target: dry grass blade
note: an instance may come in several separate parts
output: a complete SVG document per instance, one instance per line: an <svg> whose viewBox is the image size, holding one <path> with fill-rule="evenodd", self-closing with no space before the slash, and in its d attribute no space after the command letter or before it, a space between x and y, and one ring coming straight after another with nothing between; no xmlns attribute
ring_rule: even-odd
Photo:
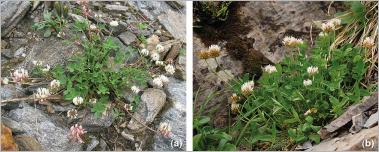
<svg viewBox="0 0 379 152"><path fill-rule="evenodd" d="M336 37L336 39L331 46L331 48L335 48L343 44L350 43L358 45L361 45L366 37L370 37L374 39L376 46L370 49L365 52L365 56L366 60L369 65L365 75L365 79L363 81L364 84L377 84L378 80L377 81L378 63L378 46L377 48L378 40L378 11L377 13L378 2L362 2L363 5L366 11L365 18L367 21L365 25L362 25L359 20L354 19L351 23L346 25L338 34ZM353 12L348 12L349 14Z"/></svg>

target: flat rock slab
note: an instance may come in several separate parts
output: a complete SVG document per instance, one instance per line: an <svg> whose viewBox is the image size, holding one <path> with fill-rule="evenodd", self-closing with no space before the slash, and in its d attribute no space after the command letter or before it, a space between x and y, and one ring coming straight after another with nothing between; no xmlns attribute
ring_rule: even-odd
<svg viewBox="0 0 379 152"><path fill-rule="evenodd" d="M94 113L91 112L84 117L82 122L81 123L81 124L87 131L92 132L100 131L107 128L107 127L111 126L115 119L113 114L112 116L112 112L108 112L108 114L104 116L101 116L97 117Z"/></svg>
<svg viewBox="0 0 379 152"><path fill-rule="evenodd" d="M309 148L308 151L362 151L360 150L367 151L378 151L378 126L376 126L376 127L368 129L361 130L359 133L353 134L348 134L341 137L326 140L317 145L313 146L310 150ZM368 142L372 143L368 146L369 145L364 142Z"/></svg>
<svg viewBox="0 0 379 152"><path fill-rule="evenodd" d="M174 9L168 4L162 1L128 1L129 5L133 6L144 14L145 16L151 20L158 20L167 30L173 37L182 41L183 42L185 42L186 36L186 31L185 23L186 21L185 10L184 8L180 9Z"/></svg>
<svg viewBox="0 0 379 152"><path fill-rule="evenodd" d="M43 112L27 104L23 104L23 109L14 109L9 112L7 117L16 121L20 124L25 132L25 135L28 135L37 139L37 140L42 146L43 150L50 151L77 151L81 150L81 144L70 142L68 136L69 132L69 128L62 126L57 125L52 118Z"/></svg>
<svg viewBox="0 0 379 152"><path fill-rule="evenodd" d="M61 39L54 36L47 38L42 41L38 41L33 44L31 44L30 49L31 47L30 51L24 61L19 65L17 66L26 68L25 67L29 70L32 69L33 65L32 63L35 59L41 61L45 64L49 64L50 66L58 64L62 64L66 63L68 59L76 53L80 53L82 49L78 46L72 43L67 44Z"/></svg>
<svg viewBox="0 0 379 152"><path fill-rule="evenodd" d="M1 26L1 37L3 37L9 33L17 24L24 16L26 14L30 7L30 2L28 1L1 1Z"/></svg>
<svg viewBox="0 0 379 152"><path fill-rule="evenodd" d="M150 88L146 90L145 90L141 97L141 101L136 111L133 115L134 119L131 120L127 126L128 130L129 128L131 132L140 132L146 129L143 124L147 125L151 123L163 107L166 101L166 95L163 90L151 88Z"/></svg>
<svg viewBox="0 0 379 152"><path fill-rule="evenodd" d="M166 89L168 101L169 104L165 104L170 106L160 114L159 121L160 123L157 123L156 128L159 128L159 124L163 122L167 122L172 128L172 138L166 138L159 134L154 134L154 142L152 146L154 151L185 151L186 147L186 108L186 85L185 81L181 81L177 79L170 78L170 82L167 84ZM171 144L172 140L173 140L179 143L183 143L181 147L172 147Z"/></svg>

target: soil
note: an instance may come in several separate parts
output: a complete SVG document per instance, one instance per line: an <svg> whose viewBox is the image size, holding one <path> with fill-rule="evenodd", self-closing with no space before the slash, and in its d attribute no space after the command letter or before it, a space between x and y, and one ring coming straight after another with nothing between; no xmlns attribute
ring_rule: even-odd
<svg viewBox="0 0 379 152"><path fill-rule="evenodd" d="M253 75L256 75L255 78L258 78L261 73L261 67L268 64L273 64L259 51L254 49L253 44L254 46L255 39L246 37L251 29L247 24L250 18L246 18L242 20L239 13L239 8L247 3L245 2L240 2L236 3L232 3L229 7L229 16L225 22L217 22L213 24L207 24L207 22L199 21L200 28L193 29L199 36L204 44L207 46L214 44L219 41L226 41L225 49L234 59L241 60L243 64L244 71ZM200 16L205 14L201 12L196 12L193 14Z"/></svg>

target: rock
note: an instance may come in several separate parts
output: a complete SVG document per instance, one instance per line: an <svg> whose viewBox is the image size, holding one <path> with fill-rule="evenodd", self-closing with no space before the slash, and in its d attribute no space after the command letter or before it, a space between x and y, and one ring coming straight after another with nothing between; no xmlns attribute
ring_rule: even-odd
<svg viewBox="0 0 379 152"><path fill-rule="evenodd" d="M156 128L158 128L161 122L166 122L170 124L172 128L172 138L166 138L159 134L154 134L154 142L152 146L154 151L184 151L186 148L186 142L185 144L186 136L186 97L186 85L185 81L181 81L170 77L170 82L168 83L166 88L167 96L169 104L166 104L170 106L160 114L159 121L160 123L157 123ZM180 147L172 147L171 144L172 140L179 143L184 145Z"/></svg>
<svg viewBox="0 0 379 152"><path fill-rule="evenodd" d="M368 129L364 129L359 132L355 134L350 134L344 135L340 137L330 139L322 141L320 144L316 145L309 149L307 150L314 151L377 151L378 149L378 126L376 126L376 127Z"/></svg>
<svg viewBox="0 0 379 152"><path fill-rule="evenodd" d="M73 104L69 104L62 106L64 105L52 104L52 108L53 106L54 111L59 113L60 112L64 112L68 111L72 109L75 109L75 106Z"/></svg>
<svg viewBox="0 0 379 152"><path fill-rule="evenodd" d="M307 141L302 144L298 145L295 149L296 150L303 150L301 151L309 149L312 147L312 143L309 141Z"/></svg>
<svg viewBox="0 0 379 152"><path fill-rule="evenodd" d="M23 133L25 132L21 125L17 122L13 120L6 117L1 117L1 123L3 123L3 124L11 129L13 133L18 134Z"/></svg>
<svg viewBox="0 0 379 152"><path fill-rule="evenodd" d="M121 12L119 11L123 12L128 10L128 7L126 6L118 5L114 5L108 4L104 6L106 7L105 8L110 11L118 11Z"/></svg>
<svg viewBox="0 0 379 152"><path fill-rule="evenodd" d="M113 123L115 119L114 120L114 116L111 111L110 113L108 110L107 115L103 115L99 117L96 116L95 113L88 113L88 114L84 116L81 123L83 127L84 128L89 132L95 132L100 131L108 127Z"/></svg>
<svg viewBox="0 0 379 152"><path fill-rule="evenodd" d="M140 11L148 18L151 20L159 20L161 24L166 28L175 39L178 39L185 43L186 36L185 17L185 11L184 7L181 9L174 9L168 4L164 2L156 1L128 1L127 3L132 6L133 6Z"/></svg>
<svg viewBox="0 0 379 152"><path fill-rule="evenodd" d="M81 150L81 144L75 143L70 142L68 137L69 129L68 127L59 126L51 117L47 115L43 112L27 104L23 104L23 109L15 109L10 111L6 117L8 117L19 123L25 131L26 135L34 136L39 142L44 150L49 151L77 151Z"/></svg>
<svg viewBox="0 0 379 152"><path fill-rule="evenodd" d="M367 117L364 113L361 113L352 117L352 122L353 124L349 130L349 132L354 133L356 133L360 131L363 127L365 123L368 118Z"/></svg>
<svg viewBox="0 0 379 152"><path fill-rule="evenodd" d="M23 97L25 95L22 88L20 86L16 85L13 85L10 84L6 85L2 85L0 89L1 97L2 100L16 98ZM9 110L14 109L19 107L19 102L11 102L7 103L1 103L1 108L7 110Z"/></svg>
<svg viewBox="0 0 379 152"><path fill-rule="evenodd" d="M166 101L166 94L162 90L151 88L145 90L141 97L141 101L136 111L132 116L138 120L133 119L128 123L127 128L131 130L132 133L136 132L140 132L144 130L145 129L144 125L140 124L142 123L146 125L150 124L161 110L163 107Z"/></svg>
<svg viewBox="0 0 379 152"><path fill-rule="evenodd" d="M9 59L13 57L12 54L12 53L11 49L1 49L1 56L6 58Z"/></svg>
<svg viewBox="0 0 379 152"><path fill-rule="evenodd" d="M24 47L20 47L22 48L17 49L13 56L17 58L20 57L22 57L23 53L24 55L26 51L26 48Z"/></svg>
<svg viewBox="0 0 379 152"><path fill-rule="evenodd" d="M131 43L135 42L137 38L136 35L135 35L132 33L128 31L126 32L121 33L119 36L118 36L122 42L126 45L130 45Z"/></svg>
<svg viewBox="0 0 379 152"><path fill-rule="evenodd" d="M2 124L1 125L1 151L18 151L18 147L16 143L15 142L14 138L12 137L12 133L11 129L10 129Z"/></svg>
<svg viewBox="0 0 379 152"><path fill-rule="evenodd" d="M167 31L169 31L176 39L180 39L183 42L185 42L185 38L186 34L185 29L186 28L184 22L185 24L185 15L182 14L171 10L167 10L166 14L162 14L158 16L158 20L159 20L161 24L163 24Z"/></svg>
<svg viewBox="0 0 379 152"><path fill-rule="evenodd" d="M376 113L371 115L364 125L365 128L370 128L378 124L378 115L379 115L377 111Z"/></svg>
<svg viewBox="0 0 379 152"><path fill-rule="evenodd" d="M24 16L26 14L30 7L30 2L28 1L2 1L1 4L1 23L1 37L3 37L9 33L17 24Z"/></svg>
<svg viewBox="0 0 379 152"><path fill-rule="evenodd" d="M324 5L320 2L286 2L283 1L279 2L268 3L264 2L248 2L239 8L238 14L240 14L241 21L247 21L243 24L251 28L245 33L240 33L254 40L254 49L262 52L264 56L274 63L278 63L284 58L286 50L281 43L283 38L286 36L294 36L308 40L309 40L309 33L310 29L309 25L314 21L330 19L333 13L329 14L324 11L326 9L320 9ZM317 33L321 30L317 28L313 28L313 32ZM334 7L330 7L330 9L334 9ZM312 35L317 37L317 34Z"/></svg>
<svg viewBox="0 0 379 152"><path fill-rule="evenodd" d="M51 67L57 64L62 64L66 63L71 56L82 51L82 49L76 45L72 43L67 44L61 39L54 36L48 38L46 38L42 41L38 41L32 44L30 51L25 59L22 63L17 66L21 67L26 65L26 68L30 71L33 67L33 66L32 62L37 59L45 64L49 64Z"/></svg>
<svg viewBox="0 0 379 152"><path fill-rule="evenodd" d="M84 18L84 17L76 14L70 13L67 14L74 20L83 21L87 20Z"/></svg>
<svg viewBox="0 0 379 152"><path fill-rule="evenodd" d="M95 149L99 144L100 143L99 140L95 139L97 138L93 136L90 136L91 140L89 144L87 146L86 151L91 151Z"/></svg>
<svg viewBox="0 0 379 152"><path fill-rule="evenodd" d="M107 151L109 149L107 143L102 139L100 139L100 151Z"/></svg>
<svg viewBox="0 0 379 152"><path fill-rule="evenodd" d="M21 151L42 151L44 150L41 145L34 137L26 135L18 135L16 136L15 137L16 143L18 144L20 152Z"/></svg>

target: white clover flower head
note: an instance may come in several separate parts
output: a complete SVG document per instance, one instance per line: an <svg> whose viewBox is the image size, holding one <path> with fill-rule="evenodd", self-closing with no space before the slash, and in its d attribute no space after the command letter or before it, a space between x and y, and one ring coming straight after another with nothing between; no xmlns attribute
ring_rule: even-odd
<svg viewBox="0 0 379 152"><path fill-rule="evenodd" d="M35 98L43 100L44 99L50 96L51 95L50 91L46 88L38 88L36 93L35 94Z"/></svg>
<svg viewBox="0 0 379 152"><path fill-rule="evenodd" d="M264 67L264 71L270 74L274 72L277 72L277 70L275 66L271 65L267 65Z"/></svg>
<svg viewBox="0 0 379 152"><path fill-rule="evenodd" d="M42 70L44 72L48 72L50 69L50 65L47 64Z"/></svg>
<svg viewBox="0 0 379 152"><path fill-rule="evenodd" d="M216 45L211 45L211 47L210 45L208 49L211 53L213 51L219 52L221 50L220 46Z"/></svg>
<svg viewBox="0 0 379 152"><path fill-rule="evenodd" d="M3 78L2 81L2 83L6 85L7 84L9 84L9 79L7 78Z"/></svg>
<svg viewBox="0 0 379 152"><path fill-rule="evenodd" d="M312 80L308 79L307 80L303 80L303 84L304 86L308 86L312 85Z"/></svg>
<svg viewBox="0 0 379 152"><path fill-rule="evenodd" d="M150 56L153 61L157 61L161 58L160 57L159 53L155 52L153 52Z"/></svg>
<svg viewBox="0 0 379 152"><path fill-rule="evenodd" d="M68 110L67 113L67 117L71 119L73 119L77 118L78 114L77 110L75 109L70 109L72 110Z"/></svg>
<svg viewBox="0 0 379 152"><path fill-rule="evenodd" d="M161 75L157 78L160 78L163 83L168 83L169 81L168 77L165 76L165 75Z"/></svg>
<svg viewBox="0 0 379 152"><path fill-rule="evenodd" d="M252 80L253 81L245 82L241 87L241 93L246 96L249 96L253 90L254 88L254 81Z"/></svg>
<svg viewBox="0 0 379 152"><path fill-rule="evenodd" d="M168 74L172 74L171 75L175 73L175 67L171 64L169 64L165 66L165 70Z"/></svg>
<svg viewBox="0 0 379 152"><path fill-rule="evenodd" d="M239 106L241 106L237 103L233 102L231 105L231 110L233 113L237 113L239 110Z"/></svg>
<svg viewBox="0 0 379 152"><path fill-rule="evenodd" d="M26 81L29 77L28 72L28 71L22 68L16 70L12 73L11 74L13 81L18 82Z"/></svg>
<svg viewBox="0 0 379 152"><path fill-rule="evenodd" d="M163 87L163 82L161 78L159 77L157 77L153 79L153 85L159 88Z"/></svg>
<svg viewBox="0 0 379 152"><path fill-rule="evenodd" d="M96 104L97 100L96 98L91 98L90 100L89 98L89 103L94 104Z"/></svg>
<svg viewBox="0 0 379 152"><path fill-rule="evenodd" d="M163 45L159 44L156 45L156 50L159 52L163 52L165 48L164 49Z"/></svg>
<svg viewBox="0 0 379 152"><path fill-rule="evenodd" d="M318 73L318 67L312 66L308 67L307 70L308 74L313 75L317 73Z"/></svg>
<svg viewBox="0 0 379 152"><path fill-rule="evenodd" d="M31 62L34 64L32 65L37 66L42 66L43 64L43 62L41 61L37 61L35 60Z"/></svg>
<svg viewBox="0 0 379 152"><path fill-rule="evenodd" d="M171 131L171 126L166 122L162 122L164 123L160 123L158 130L163 136L167 138L171 136L172 132Z"/></svg>
<svg viewBox="0 0 379 152"><path fill-rule="evenodd" d="M86 133L88 132L86 131L85 130L81 125L76 124L70 128L70 132L69 137L70 139L76 141L80 143L84 143L83 138L82 140L82 136Z"/></svg>
<svg viewBox="0 0 379 152"><path fill-rule="evenodd" d="M148 50L144 48L145 49L140 50L140 54L144 56L148 56L149 54L149 50Z"/></svg>
<svg viewBox="0 0 379 152"><path fill-rule="evenodd" d="M154 34L152 35L147 39L146 38L147 45L152 45L153 46L157 45L160 41L158 36Z"/></svg>
<svg viewBox="0 0 379 152"><path fill-rule="evenodd" d="M369 37L366 37L362 43L362 46L365 48L370 49L375 46L375 42L373 38Z"/></svg>
<svg viewBox="0 0 379 152"><path fill-rule="evenodd" d="M89 30L93 30L92 31L97 29L96 25L95 24L91 24L89 28L91 29Z"/></svg>
<svg viewBox="0 0 379 152"><path fill-rule="evenodd" d="M330 23L334 25L335 28L341 25L341 20L337 18L332 18L334 19L329 20Z"/></svg>
<svg viewBox="0 0 379 152"><path fill-rule="evenodd" d="M286 36L283 40L283 42L282 40L283 45L290 47L296 47L304 43L305 42L301 39L296 38L291 36Z"/></svg>
<svg viewBox="0 0 379 152"><path fill-rule="evenodd" d="M79 96L78 96L74 98L73 97L73 101L74 105L79 105L83 103L83 98Z"/></svg>
<svg viewBox="0 0 379 152"><path fill-rule="evenodd" d="M324 37L328 36L328 34L324 32L320 32L319 35L320 37Z"/></svg>
<svg viewBox="0 0 379 152"><path fill-rule="evenodd" d="M50 88L52 89L56 89L60 87L60 81L55 79L51 81L50 84Z"/></svg>
<svg viewBox="0 0 379 152"><path fill-rule="evenodd" d="M304 116L306 116L312 113L310 109L308 109L304 114Z"/></svg>
<svg viewBox="0 0 379 152"><path fill-rule="evenodd" d="M136 86L132 86L131 89L135 94L138 94L140 91L140 89Z"/></svg>
<svg viewBox="0 0 379 152"><path fill-rule="evenodd" d="M327 33L332 31L336 30L336 27L334 23L329 21L325 23L320 24L322 25L321 26L322 31Z"/></svg>
<svg viewBox="0 0 379 152"><path fill-rule="evenodd" d="M116 27L120 24L116 21L112 21L108 24L110 24L110 26Z"/></svg>
<svg viewBox="0 0 379 152"><path fill-rule="evenodd" d="M162 61L155 61L155 64L159 66L163 66L164 64L164 62Z"/></svg>

